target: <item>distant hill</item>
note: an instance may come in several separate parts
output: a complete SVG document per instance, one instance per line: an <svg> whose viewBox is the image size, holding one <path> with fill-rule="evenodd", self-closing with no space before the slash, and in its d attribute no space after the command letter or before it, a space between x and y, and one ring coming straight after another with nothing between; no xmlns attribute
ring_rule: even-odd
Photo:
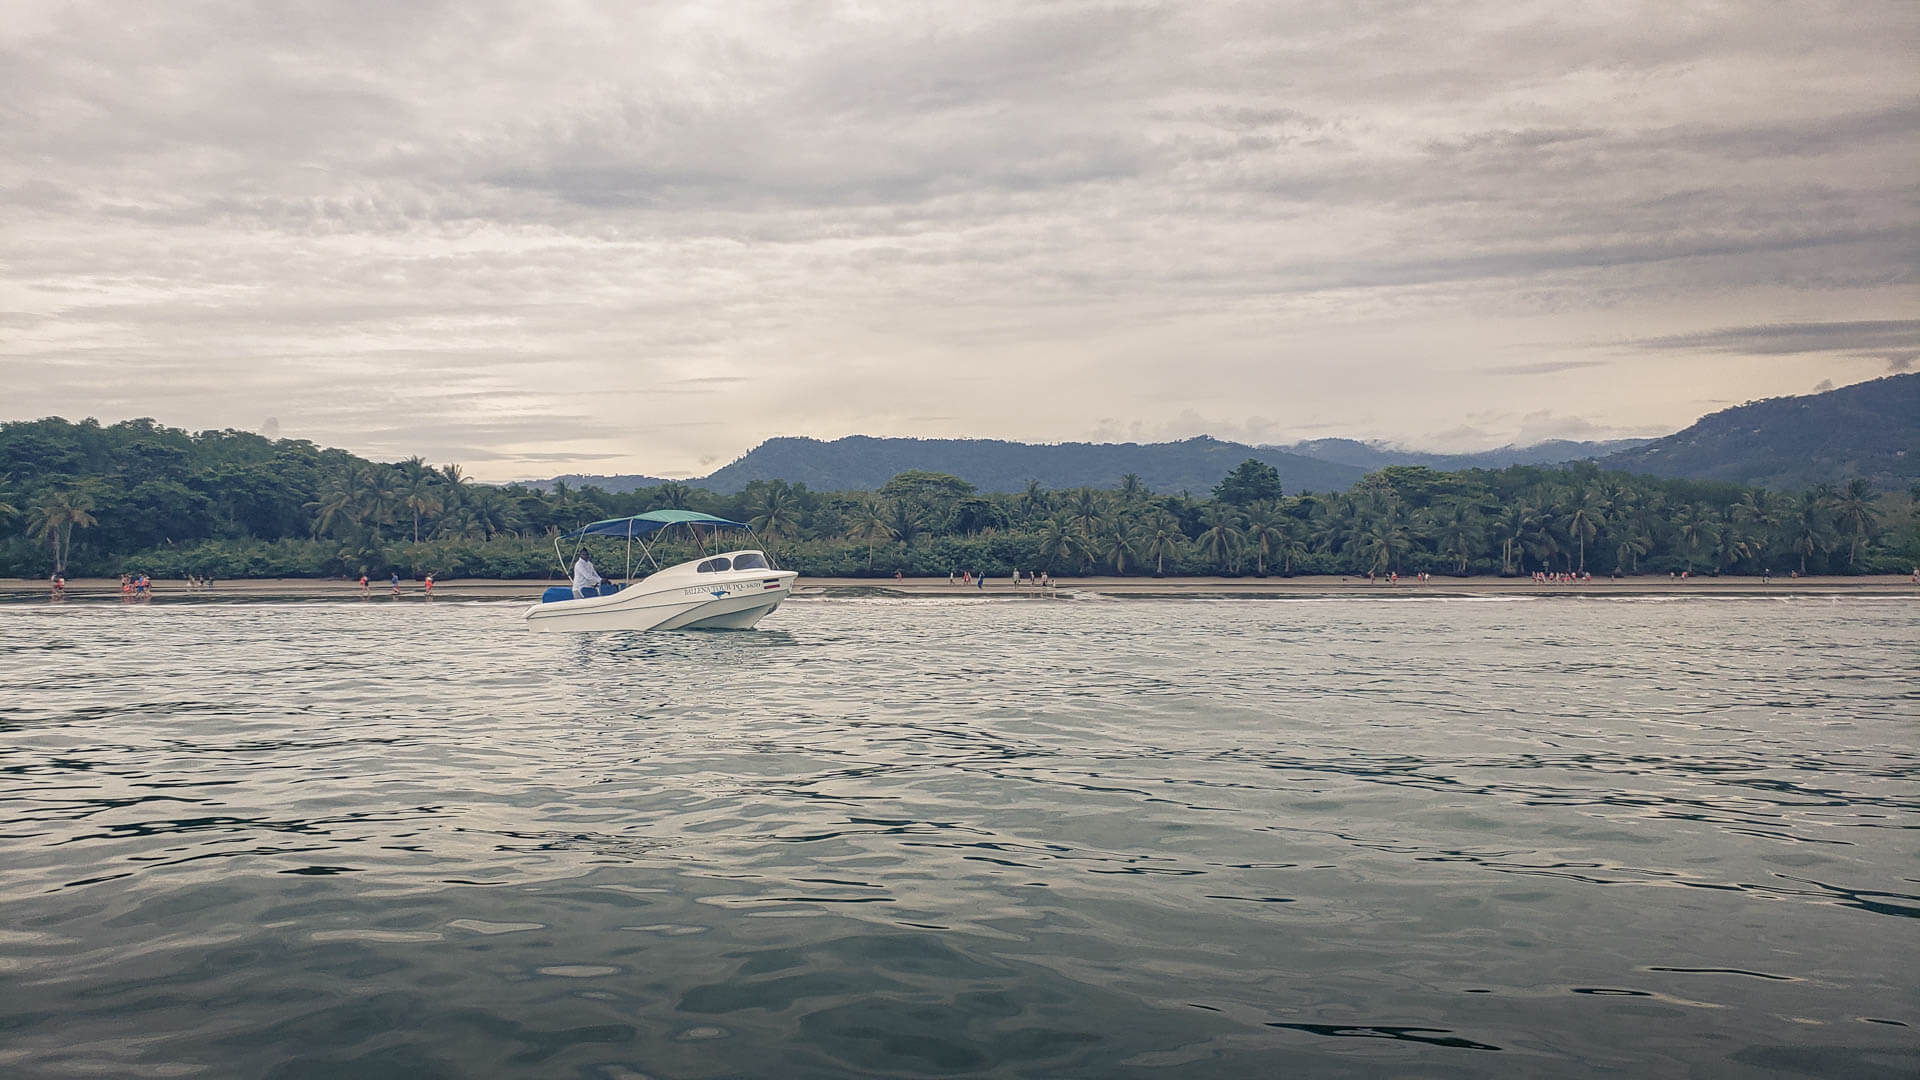
<svg viewBox="0 0 1920 1080"><path fill-rule="evenodd" d="M1527 446L1504 446L1493 450L1467 454L1441 454L1398 449L1378 443L1327 437L1274 448L1316 459L1371 470L1397 465L1423 466L1443 471L1478 468L1497 469L1515 465L1551 465L1596 458L1649 443L1651 439L1625 439L1589 442L1553 440Z"/></svg>
<svg viewBox="0 0 1920 1080"><path fill-rule="evenodd" d="M573 488L592 486L616 495L658 486L669 481L667 479L637 474L602 475L590 474L567 474L549 479L523 482L521 486L546 491L552 491L558 483L564 483Z"/></svg>
<svg viewBox="0 0 1920 1080"><path fill-rule="evenodd" d="M1046 488L1113 487L1128 473L1137 474L1152 491L1207 494L1229 470L1251 457L1276 467L1287 492L1343 490L1367 470L1309 458L1276 449L1223 441L1204 436L1166 444L1088 443L1034 444L992 440L884 438L851 436L829 441L794 436L771 439L706 478L686 482L721 493L734 493L755 480L782 479L820 490L876 490L897 473L916 468L959 476L987 492L1013 492L1035 479Z"/></svg>
<svg viewBox="0 0 1920 1080"><path fill-rule="evenodd" d="M890 438L850 436L830 441L795 436L771 439L709 476L680 481L692 486L730 495L756 480L782 479L818 490L875 490L900 471L919 469L956 474L984 491L1020 491L1031 478L1048 488L1113 487L1130 471L1155 491L1206 494L1231 469L1250 457L1275 466L1289 492L1342 490L1367 472L1390 465L1424 465L1438 469L1499 468L1512 464L1547 464L1586 459L1649 440L1588 443L1559 441L1465 455L1430 454L1344 439L1320 439L1287 446L1253 446L1201 436L1177 442L1151 444L1107 443L1035 444L994 440ZM664 479L636 474L606 476L571 474L528 485L549 491L557 481L622 493L659 485Z"/></svg>
<svg viewBox="0 0 1920 1080"><path fill-rule="evenodd" d="M1600 459L1601 467L1661 476L1721 481L1791 490L1863 476L1880 489L1904 488L1920 477L1920 373L1892 376L1816 394L1752 402L1713 413L1680 432Z"/></svg>
<svg viewBox="0 0 1920 1080"><path fill-rule="evenodd" d="M1112 487L1132 472L1154 491L1207 494L1230 469L1251 457L1276 467L1288 492L1344 490L1368 472L1394 465L1424 466L1444 471L1595 460L1604 468L1670 477L1726 481L1788 490L1864 476L1882 489L1902 488L1920 476L1913 450L1920 416L1920 375L1908 373L1815 395L1759 401L1709 415L1685 430L1665 438L1582 442L1559 440L1469 454L1426 453L1348 439L1318 439L1282 446L1253 446L1201 436L1177 442L1033 444L998 440L886 438L855 435L829 441L803 437L773 437L711 475L680 481L721 494L736 493L755 480L781 479L822 491L875 490L901 471L917 469L955 474L989 492L1019 491L1032 479L1047 488ZM643 475L596 476L577 474L554 478L576 486L592 485L617 494L657 485L666 481ZM554 479L529 485L550 490Z"/></svg>

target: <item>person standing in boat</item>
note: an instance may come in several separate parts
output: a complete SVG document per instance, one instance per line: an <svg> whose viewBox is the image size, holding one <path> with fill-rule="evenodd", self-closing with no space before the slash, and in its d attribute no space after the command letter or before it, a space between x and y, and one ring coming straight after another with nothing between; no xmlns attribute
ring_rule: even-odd
<svg viewBox="0 0 1920 1080"><path fill-rule="evenodd" d="M591 561L587 551L584 547L578 550L572 573L572 584L574 594L576 598L586 595L583 590L601 585L603 580Z"/></svg>

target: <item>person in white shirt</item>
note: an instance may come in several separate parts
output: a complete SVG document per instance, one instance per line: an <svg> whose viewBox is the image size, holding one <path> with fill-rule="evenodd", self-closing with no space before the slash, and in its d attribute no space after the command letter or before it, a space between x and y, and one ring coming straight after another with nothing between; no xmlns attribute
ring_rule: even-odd
<svg viewBox="0 0 1920 1080"><path fill-rule="evenodd" d="M586 550L583 548L578 551L572 574L573 591L576 598L582 596L584 589L600 585L604 581L593 565Z"/></svg>

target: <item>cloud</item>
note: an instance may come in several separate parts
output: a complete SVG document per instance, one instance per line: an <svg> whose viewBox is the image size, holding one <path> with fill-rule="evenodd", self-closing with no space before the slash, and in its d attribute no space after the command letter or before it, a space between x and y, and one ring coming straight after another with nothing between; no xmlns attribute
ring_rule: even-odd
<svg viewBox="0 0 1920 1080"><path fill-rule="evenodd" d="M1701 349L1719 352L1751 354L1855 353L1920 347L1920 320L1861 320L1832 322L1771 324L1725 328L1708 331L1643 339L1637 344L1654 349Z"/></svg>
<svg viewBox="0 0 1920 1080"><path fill-rule="evenodd" d="M1508 374L1513 375L1536 374L1554 374L1607 366L1609 362L1601 360L1559 360L1516 364L1487 366L1478 370L1490 374Z"/></svg>
<svg viewBox="0 0 1920 1080"><path fill-rule="evenodd" d="M1215 435L1265 442L1312 431L1411 442L1430 429L1480 429L1496 440L1534 429L1612 431L1683 427L1689 402L1732 386L1741 399L1793 391L1838 364L1906 371L1920 354L1909 311L1920 227L1909 185L1920 129L1907 7L1865 4L1841 21L1816 8L1663 13L1474 0L1445 5L998 3L843 8L805 3L533 6L434 0L407 5L20 5L0 27L0 360L11 415L146 415L190 427L244 426L271 412L291 433L368 452L467 457L504 476L571 459L684 476L778 434L893 433L1061 440ZM1663 352L1692 358L1661 373L1666 394L1628 393L1623 375Z"/></svg>
<svg viewBox="0 0 1920 1080"><path fill-rule="evenodd" d="M1920 320L1860 320L1839 322L1775 324L1729 328L1643 340L1639 344L1644 348L1667 350L1694 350L1748 356L1821 356L1849 362L1867 361L1883 365L1886 373L1908 372L1920 354ZM1822 380L1822 388L1832 389L1832 380Z"/></svg>
<svg viewBox="0 0 1920 1080"><path fill-rule="evenodd" d="M1669 434L1672 429L1662 426L1619 426L1595 422L1590 418L1544 409L1518 414L1501 412L1480 414L1477 422L1424 433L1412 440L1414 448L1457 453L1472 453L1512 446L1527 446L1552 440L1597 441Z"/></svg>

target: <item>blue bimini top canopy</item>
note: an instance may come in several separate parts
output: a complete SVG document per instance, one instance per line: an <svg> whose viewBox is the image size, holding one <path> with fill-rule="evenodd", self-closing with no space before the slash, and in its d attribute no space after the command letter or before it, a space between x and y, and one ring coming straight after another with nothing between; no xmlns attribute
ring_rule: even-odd
<svg viewBox="0 0 1920 1080"><path fill-rule="evenodd" d="M559 540L574 540L589 536L602 536L636 538L647 536L671 525L682 524L692 526L702 525L720 528L748 529L748 525L700 513L674 509L662 509L628 517L597 521L561 536Z"/></svg>

